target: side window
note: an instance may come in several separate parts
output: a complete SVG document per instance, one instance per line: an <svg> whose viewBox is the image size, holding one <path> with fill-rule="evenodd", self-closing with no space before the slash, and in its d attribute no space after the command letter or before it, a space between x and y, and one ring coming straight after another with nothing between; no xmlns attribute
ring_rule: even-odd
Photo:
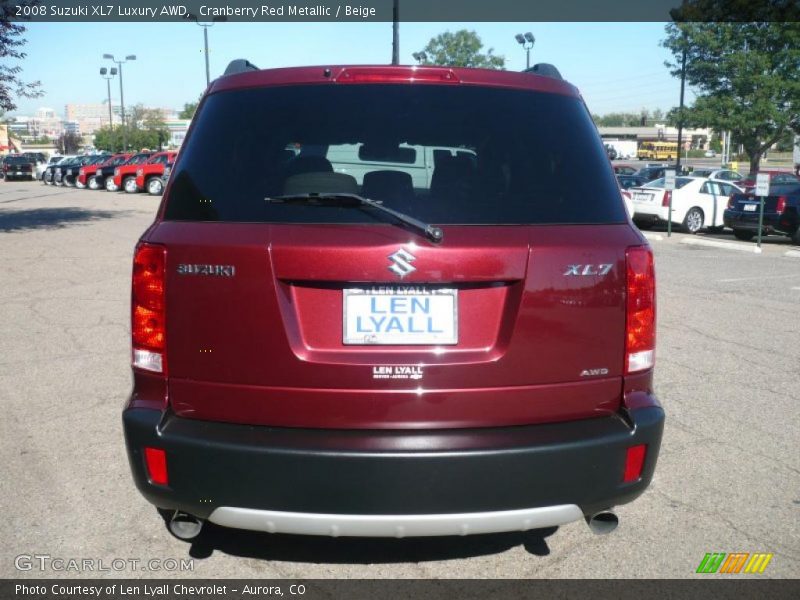
<svg viewBox="0 0 800 600"><path fill-rule="evenodd" d="M710 182L706 182L701 186L700 191L700 193L705 194L709 194L713 193L711 191Z"/></svg>

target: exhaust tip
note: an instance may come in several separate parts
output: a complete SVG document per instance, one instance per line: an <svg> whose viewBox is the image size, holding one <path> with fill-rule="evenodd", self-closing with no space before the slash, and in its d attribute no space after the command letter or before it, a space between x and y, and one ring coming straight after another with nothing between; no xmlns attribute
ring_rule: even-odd
<svg viewBox="0 0 800 600"><path fill-rule="evenodd" d="M613 512L608 510L606 511L601 511L590 516L586 520L590 529L594 534L601 535L612 533L617 528L619 521L618 516Z"/></svg>
<svg viewBox="0 0 800 600"><path fill-rule="evenodd" d="M203 525L203 521L192 515L176 510L170 519L168 526L171 533L176 537L183 540L190 540L196 538L201 532Z"/></svg>

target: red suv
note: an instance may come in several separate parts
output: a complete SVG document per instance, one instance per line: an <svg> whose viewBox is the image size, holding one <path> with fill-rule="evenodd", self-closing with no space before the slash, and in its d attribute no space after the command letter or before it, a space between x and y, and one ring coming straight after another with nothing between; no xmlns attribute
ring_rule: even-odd
<svg viewBox="0 0 800 600"><path fill-rule="evenodd" d="M177 152L160 152L155 154L145 163L137 168L135 174L135 187L131 186L125 186L125 191L131 193L139 192L145 190L152 195L157 195L161 193L163 185L162 178L166 166L174 162Z"/></svg>
<svg viewBox="0 0 800 600"><path fill-rule="evenodd" d="M134 482L148 501L169 514L169 530L183 540L199 535L204 520L230 527L271 532L340 536L432 536L527 530L586 519L595 532L612 531L618 522L612 508L637 498L651 482L659 450L665 416L653 391L656 298L652 250L628 217L602 143L578 91L547 64L522 73L445 67L351 66L258 70L246 61L236 61L207 90L172 172L156 218L136 245L132 279L132 353L134 388L122 417Z"/></svg>

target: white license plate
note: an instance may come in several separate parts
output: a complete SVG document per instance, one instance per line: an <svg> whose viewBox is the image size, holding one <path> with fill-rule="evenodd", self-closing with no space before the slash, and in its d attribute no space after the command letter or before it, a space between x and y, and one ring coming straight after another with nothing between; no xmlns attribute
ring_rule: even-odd
<svg viewBox="0 0 800 600"><path fill-rule="evenodd" d="M353 345L451 345L458 343L457 289L434 289L416 286L400 287L383 287L348 289L343 290L343 343Z"/></svg>
<svg viewBox="0 0 800 600"><path fill-rule="evenodd" d="M758 206L757 204L746 204L743 206L743 210L746 211L751 212L755 212Z"/></svg>
<svg viewBox="0 0 800 600"><path fill-rule="evenodd" d="M648 202L652 201L653 197L653 195L651 194L641 193L637 193L633 195L633 199L636 201L643 202Z"/></svg>

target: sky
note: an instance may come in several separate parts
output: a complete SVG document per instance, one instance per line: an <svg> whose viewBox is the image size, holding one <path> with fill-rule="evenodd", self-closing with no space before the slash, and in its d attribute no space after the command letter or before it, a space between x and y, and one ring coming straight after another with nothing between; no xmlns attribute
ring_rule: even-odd
<svg viewBox="0 0 800 600"><path fill-rule="evenodd" d="M20 64L24 81L40 80L46 93L41 99L19 99L15 115L31 115L40 107L54 108L61 116L67 103L102 103L107 97L107 85L98 73L101 66L115 66L101 57L106 52L119 57L135 53L137 60L123 66L125 106L141 103L151 107L181 108L184 103L196 100L206 85L202 27L192 22L172 23L30 23L25 35L27 56ZM422 49L432 37L444 31L464 28L477 31L486 48L506 57L507 70L525 69L525 50L513 39L516 33L532 32L536 39L530 61L553 63L566 79L578 87L592 113L637 112L642 108L667 110L679 103L679 81L671 76L664 64L671 54L659 44L664 37L664 23L400 23L400 63L415 64L411 53ZM392 23L248 23L222 22L209 29L211 78L221 75L230 60L245 57L260 68L331 64L385 64L391 60ZM119 99L119 81L112 79L112 94L115 105Z"/></svg>

